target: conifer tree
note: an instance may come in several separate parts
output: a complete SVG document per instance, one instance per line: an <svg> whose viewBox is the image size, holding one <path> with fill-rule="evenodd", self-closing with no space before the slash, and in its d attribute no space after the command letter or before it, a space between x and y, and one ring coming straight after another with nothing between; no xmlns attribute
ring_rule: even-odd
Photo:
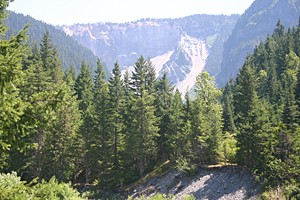
<svg viewBox="0 0 300 200"><path fill-rule="evenodd" d="M259 100L256 90L257 86L254 77L254 72L251 66L249 58L246 61L237 78L237 83L236 92L234 97L235 105L235 112L237 117L236 122L238 131L237 138L237 159L238 163L244 165L252 167L259 165L257 163L261 160L260 156L260 152L263 148L263 144L266 144L266 142L271 136L265 134L268 133L269 123L269 118L266 110L263 103Z"/></svg>
<svg viewBox="0 0 300 200"><path fill-rule="evenodd" d="M45 155L45 160L42 169L43 178L50 180L54 176L60 181L67 182L73 180L73 175L78 173L81 169L78 167L81 163L83 155L82 146L83 148L83 141L82 136L77 133L81 124L81 117L80 113L78 109L78 102L76 96L72 95L74 94L73 88L64 82L59 85L57 85L59 93L56 99L56 105L54 110L55 114L55 118L53 122L50 134L46 136L44 153Z"/></svg>
<svg viewBox="0 0 300 200"><path fill-rule="evenodd" d="M299 127L299 123L297 119L298 115L296 99L295 94L295 90L297 83L297 70L300 65L300 60L298 56L292 51L290 53L286 55L286 59L285 70L282 75L282 80L281 80L283 87L284 93L281 95L285 97L284 98L283 121L289 130Z"/></svg>
<svg viewBox="0 0 300 200"><path fill-rule="evenodd" d="M297 77L297 81L295 87L295 99L297 107L297 120L299 123L300 119L300 70L298 70Z"/></svg>
<svg viewBox="0 0 300 200"><path fill-rule="evenodd" d="M193 129L193 136L197 142L194 146L193 150L197 154L194 156L199 156L199 161L202 162L214 163L218 162L220 153L220 144L222 136L222 108L220 100L221 91L217 88L213 78L209 76L208 72L204 71L197 78L196 88L195 90L196 94L196 98L193 104L193 119L192 123ZM195 149L200 149L196 152Z"/></svg>
<svg viewBox="0 0 300 200"><path fill-rule="evenodd" d="M43 36L40 45L40 51L43 68L49 70L50 73L52 77L53 82L57 83L57 84L61 83L63 75L60 62L58 58L58 54L56 48L54 48L48 31L46 31Z"/></svg>
<svg viewBox="0 0 300 200"><path fill-rule="evenodd" d="M61 77L57 77L58 82L54 80L51 70L42 61L40 49L35 45L32 50L32 54L29 58L28 66L23 67L26 75L25 82L21 89L22 97L29 105L25 111L22 121L28 126L27 130L30 134L24 139L28 144L26 155L23 155L23 165L29 172L29 179L36 177L40 180L43 178L49 179L54 175L60 180L69 181L75 170L80 158L80 138L76 134L80 121L77 102L73 96L74 92L71 85L62 82ZM44 58L49 61L59 59L55 57ZM60 65L56 65L56 69L60 72ZM49 56L55 56L55 54L49 54Z"/></svg>
<svg viewBox="0 0 300 200"><path fill-rule="evenodd" d="M30 135L28 139L33 144L32 148L28 149L27 155L30 156L27 158L28 166L28 170L31 177L29 178L38 177L41 181L42 175L42 169L45 158L45 146L46 136L50 135L51 125L55 118L55 114L53 110L55 93L51 75L47 69L43 68L42 61L40 55L40 51L37 46L34 46L32 50L32 59L30 64L25 72L26 76L24 87L22 87L22 95L24 99L28 102L30 106L26 110L24 120L28 123Z"/></svg>
<svg viewBox="0 0 300 200"><path fill-rule="evenodd" d="M109 133L112 139L112 153L113 173L114 179L122 179L122 174L124 163L124 149L125 151L124 126L123 116L122 114L124 110L125 101L124 86L123 80L121 78L121 71L118 63L116 62L112 71L113 77L109 81Z"/></svg>
<svg viewBox="0 0 300 200"><path fill-rule="evenodd" d="M272 35L274 39L276 42L275 51L277 56L276 57L276 62L277 70L276 68L277 74L282 74L285 69L285 57L287 53L288 55L289 48L286 47L284 39L286 35L286 32L284 27L280 21L281 20L279 20L274 31L273 35Z"/></svg>
<svg viewBox="0 0 300 200"><path fill-rule="evenodd" d="M134 71L132 77L131 87L134 92L134 97L132 100L130 112L128 118L131 122L127 129L129 130L126 141L127 145L127 151L128 155L133 159L132 162L134 169L138 171L141 176L144 173L148 163L154 160L157 155L157 146L156 139L158 135L157 119L155 115L154 116L155 108L153 105L154 101L153 96L148 93L151 92L150 82L146 82L150 76L147 72L147 68L149 63L146 62L142 56L137 61L134 66Z"/></svg>
<svg viewBox="0 0 300 200"><path fill-rule="evenodd" d="M78 100L80 100L79 109L84 112L87 113L92 109L93 91L93 82L91 73L90 68L86 63L82 62L82 63L79 75L78 76L75 83L75 89L78 96Z"/></svg>
<svg viewBox="0 0 300 200"><path fill-rule="evenodd" d="M75 85L75 90L77 94L77 97L79 101L79 109L82 113L82 124L79 129L79 134L83 137L84 143L84 155L82 163L85 177L85 182L88 183L92 180L91 174L91 170L94 162L92 154L94 153L91 148L94 141L93 132L94 134L93 125L93 111L94 107L93 102L93 90L94 86L90 69L91 68L82 61L80 72L76 80Z"/></svg>
<svg viewBox="0 0 300 200"><path fill-rule="evenodd" d="M111 137L108 130L109 130L109 88L107 83L105 79L104 66L99 59L97 62L97 68L95 72L94 87L94 110L93 119L94 131L92 135L93 139L93 144L91 144L91 151L90 156L93 161L93 165L91 169L92 179L100 178L102 180L101 183L106 184L110 171L112 165L111 156Z"/></svg>
<svg viewBox="0 0 300 200"><path fill-rule="evenodd" d="M60 180L69 181L78 164L80 159L81 137L77 135L77 131L80 124L80 115L78 109L78 103L73 95L74 94L73 87L63 81L61 66L56 49L52 43L48 32L47 30L41 41L40 48L41 62L43 69L48 76L50 81L49 85L53 93L51 99L54 99L50 103L54 117L53 118L52 124L45 137L43 154L45 155L45 161L43 161L42 169L42 178L50 179L54 175ZM66 163L69 163L68 167L66 167ZM73 151L73 154L70 152Z"/></svg>
<svg viewBox="0 0 300 200"><path fill-rule="evenodd" d="M232 92L234 85L233 80L230 80L225 86L224 88L222 100L223 108L223 112L222 117L224 125L223 127L223 131L225 132L236 133L234 109L234 108L233 90Z"/></svg>
<svg viewBox="0 0 300 200"><path fill-rule="evenodd" d="M190 95L189 91L188 93L187 91L184 97L185 102L184 104L185 122L190 121L191 121L192 117L192 101Z"/></svg>
<svg viewBox="0 0 300 200"><path fill-rule="evenodd" d="M2 0L0 6L0 37L1 35L0 44L0 60L1 64L0 69L0 138L0 168L4 167L5 161L6 156L7 158L7 151L14 145L18 145L17 141L21 141L21 139L25 134L22 125L19 123L26 107L19 94L19 88L23 81L22 62L26 57L27 52L27 48L25 44L27 35L26 32L27 26L23 29L16 35L8 39L3 39L6 32L6 28L3 21L6 16L6 9L10 1L6 0Z"/></svg>
<svg viewBox="0 0 300 200"><path fill-rule="evenodd" d="M241 70L237 78L237 85L235 97L235 112L237 116L236 122L239 132L237 136L238 146L238 152L237 158L240 164L250 165L254 160L257 155L253 154L252 151L256 149L255 142L256 138L253 137L253 132L251 129L250 120L252 120L250 114L255 114L256 110L251 110L257 108L258 104L258 99L256 91L256 87L253 74L253 70L251 68L247 62Z"/></svg>
<svg viewBox="0 0 300 200"><path fill-rule="evenodd" d="M171 103L173 88L171 84L169 83L166 72L164 73L160 80L158 82L156 88L156 96L155 103L156 109L157 107L155 114L157 118L158 116L159 122L159 136L158 140L159 148L159 156L164 159L168 159L170 155L171 152L170 145L168 145L167 138L172 136L168 135L173 134L170 128L171 126L170 121L171 107Z"/></svg>
<svg viewBox="0 0 300 200"><path fill-rule="evenodd" d="M143 96L143 92L146 91L149 93L152 93L154 88L156 79L155 76L155 70L150 60L145 60L143 56L140 56L134 66L134 70L132 73L132 78L131 76L132 81L131 84L131 88L134 92L135 94Z"/></svg>
<svg viewBox="0 0 300 200"><path fill-rule="evenodd" d="M126 98L126 102L127 100L128 102L129 98L131 91L130 80L130 76L128 70L126 70L123 77L124 87L124 94Z"/></svg>
<svg viewBox="0 0 300 200"><path fill-rule="evenodd" d="M76 89L74 88L75 84L76 76L76 72L74 67L72 64L69 69L65 70L64 74L63 79L70 87L71 85L71 88Z"/></svg>
<svg viewBox="0 0 300 200"><path fill-rule="evenodd" d="M172 98L170 106L170 121L168 125L169 130L170 130L168 135L166 135L167 139L167 143L169 147L172 161L176 160L175 161L180 158L184 158L188 159L190 155L191 145L191 133L189 125L190 122L186 123L184 121L184 106L182 101L181 94L178 89L175 92L174 96Z"/></svg>
<svg viewBox="0 0 300 200"><path fill-rule="evenodd" d="M131 110L131 115L129 119L131 120L130 130L131 130L128 134L127 146L128 152L131 158L135 161L134 164L140 175L144 173L146 168L150 161L152 161L156 158L157 154L157 146L156 139L158 135L157 119L154 114L155 109L153 105L153 98L146 91L143 96L135 98Z"/></svg>
<svg viewBox="0 0 300 200"><path fill-rule="evenodd" d="M146 64L145 68L146 72L146 87L152 95L154 92L156 83L157 83L156 77L156 73L155 68L151 61L150 60L149 58L147 61L146 59Z"/></svg>

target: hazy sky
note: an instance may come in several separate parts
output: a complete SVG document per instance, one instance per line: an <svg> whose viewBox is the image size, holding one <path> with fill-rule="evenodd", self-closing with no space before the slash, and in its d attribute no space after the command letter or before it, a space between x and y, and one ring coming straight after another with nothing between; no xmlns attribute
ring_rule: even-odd
<svg viewBox="0 0 300 200"><path fill-rule="evenodd" d="M173 18L186 16L194 14L231 14L235 13L242 14L251 4L255 0L16 0L9 5L9 10L13 10L19 13L22 13L51 24L56 25L79 23L108 22L126 22L144 18Z"/></svg>

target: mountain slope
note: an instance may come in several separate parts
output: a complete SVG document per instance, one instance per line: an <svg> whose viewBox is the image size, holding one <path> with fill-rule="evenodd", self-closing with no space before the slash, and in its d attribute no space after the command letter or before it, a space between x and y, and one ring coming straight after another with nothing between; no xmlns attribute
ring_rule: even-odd
<svg viewBox="0 0 300 200"><path fill-rule="evenodd" d="M84 46L92 50L94 54L102 58L111 71L114 61L118 61L123 70L133 65L140 55L151 59L156 68L158 77L165 72L168 72L168 77L172 83L177 85L181 92L186 92L187 88L192 89L197 74L203 70L206 63L208 64L206 68L210 73L216 73L221 70L215 64L221 62L222 52L214 50L223 48L224 41L228 38L239 16L237 15L228 16L222 15L195 15L177 19L144 19L137 21L120 24L112 23L84 24L77 24L70 26L62 26L61 28L67 35L71 36Z"/></svg>
<svg viewBox="0 0 300 200"><path fill-rule="evenodd" d="M221 66L221 73L217 76L216 80L220 86L224 85L230 77L235 77L239 69L244 62L246 55L252 52L255 46L261 41L265 39L267 35L272 33L279 19L286 28L297 25L300 14L300 0L256 0L245 12L240 18L237 23L230 36L226 42L224 46L223 56L223 60Z"/></svg>
<svg viewBox="0 0 300 200"><path fill-rule="evenodd" d="M62 62L63 69L69 68L72 64L78 72L82 61L87 62L92 68L94 72L96 65L97 57L88 49L77 43L75 40L68 36L62 31L53 26L37 20L33 18L28 16L24 16L23 14L17 14L11 11L9 15L5 22L9 28L8 35L15 34L27 24L30 23L29 32L29 43L39 43L42 37L46 30L48 30L54 45L58 50L59 57Z"/></svg>
<svg viewBox="0 0 300 200"><path fill-rule="evenodd" d="M208 53L207 50L208 52L205 42L191 37L187 35L183 36L182 36L181 40L179 43L180 49L187 54L187 57L190 58L189 62L191 67L185 67L189 70L183 71L183 66L178 66L176 63L177 60L175 60L171 63L167 62L164 66L164 70L162 71L168 71L171 75L170 75L172 79L169 78L171 82L176 83L176 87L183 93L184 93L190 89L195 85L197 75L204 69ZM183 76L175 80L174 79L178 74ZM180 68L182 73L176 71ZM174 72L174 76L172 76L172 72L173 74ZM179 60L178 61L180 64Z"/></svg>

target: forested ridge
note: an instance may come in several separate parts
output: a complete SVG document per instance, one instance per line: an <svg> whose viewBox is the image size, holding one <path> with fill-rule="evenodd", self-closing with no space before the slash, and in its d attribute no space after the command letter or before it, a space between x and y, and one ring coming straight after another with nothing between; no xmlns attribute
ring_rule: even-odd
<svg viewBox="0 0 300 200"><path fill-rule="evenodd" d="M31 45L40 41L45 31L48 31L51 36L53 45L54 45L58 52L58 56L60 60L63 71L67 69L72 65L78 73L82 60L88 63L94 71L96 64L97 58L92 51L78 44L78 42L68 36L62 31L51 25L35 19L29 16L24 16L23 14L19 14L11 11L9 11L8 15L4 22L8 28L6 35L7 38L18 33L18 31L22 29L25 25L30 24L28 31L28 37L27 42ZM108 74L109 71L106 68L105 71Z"/></svg>
<svg viewBox="0 0 300 200"><path fill-rule="evenodd" d="M69 182L73 185L90 185L101 191L117 190L137 180L167 160L179 170L191 171L199 165L208 164L221 164L234 163L251 168L260 181L268 188L283 188L287 196L299 198L300 170L300 90L300 26L285 30L279 21L273 34L256 47L253 54L248 56L236 79L229 81L224 88L218 89L213 78L205 71L198 76L195 91L195 97L191 98L187 92L183 101L178 90L174 91L165 74L157 80L154 67L150 61L140 56L136 62L132 73L121 74L120 66L116 62L112 71L112 77L106 82L103 64L98 60L94 77L89 65L82 61L80 72L76 74L74 68L62 71L56 48L53 46L49 32L45 33L39 45L28 46L26 41L28 26L15 35L6 40L6 29L3 23L8 0L2 0L0 8L1 28L0 55L0 171L0 195L8 199L33 197L41 199L52 190L63 191L68 189L70 196L81 198L78 193L69 189L69 185L57 182ZM31 183L24 185L14 173L5 175L14 171L25 181ZM53 199L60 199L59 194L51 193ZM92 198L100 194L90 194Z"/></svg>
<svg viewBox="0 0 300 200"><path fill-rule="evenodd" d="M252 53L254 49L261 41L266 39L268 35L272 34L278 20L279 19L286 28L290 27L297 26L298 20L300 13L300 0L256 0L251 5L241 16L238 20L230 36L225 42L224 47L222 63L220 65L220 73L216 75L216 81L222 88L231 77L236 77L239 71L239 69L243 64L248 53Z"/></svg>

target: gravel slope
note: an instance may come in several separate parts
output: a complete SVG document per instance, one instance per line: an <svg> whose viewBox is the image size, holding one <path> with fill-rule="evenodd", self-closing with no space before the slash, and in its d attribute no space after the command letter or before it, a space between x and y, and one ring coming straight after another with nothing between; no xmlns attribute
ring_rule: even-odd
<svg viewBox="0 0 300 200"><path fill-rule="evenodd" d="M131 196L135 198L143 195L147 197L151 196L157 193L161 193L167 195L174 195L175 199L181 200L185 195L189 194L193 195L197 199L204 199L213 200L220 199L225 200L256 199L260 189L260 185L254 181L254 178L248 170L237 166L226 166L224 167L199 168L195 176L191 177L181 174L175 170L173 170L161 177L151 178L145 183L132 190Z"/></svg>

